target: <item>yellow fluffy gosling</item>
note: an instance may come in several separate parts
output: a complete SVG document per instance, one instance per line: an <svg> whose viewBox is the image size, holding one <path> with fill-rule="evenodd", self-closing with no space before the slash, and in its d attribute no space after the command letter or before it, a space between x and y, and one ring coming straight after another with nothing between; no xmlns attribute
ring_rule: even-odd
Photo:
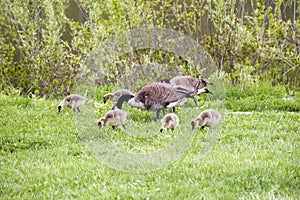
<svg viewBox="0 0 300 200"><path fill-rule="evenodd" d="M205 111L201 112L199 116L191 122L192 127L192 131L194 131L195 127L200 126L201 130L202 129L206 126L210 127L214 127L220 120L221 118L221 114L217 111L213 109L209 109L207 110L203 110Z"/></svg>
<svg viewBox="0 0 300 200"><path fill-rule="evenodd" d="M58 112L59 112L66 107L70 107L75 113L76 108L79 112L80 111L80 107L85 104L86 98L80 95L74 94L72 94L68 96L58 105Z"/></svg>
<svg viewBox="0 0 300 200"><path fill-rule="evenodd" d="M177 127L179 123L179 119L177 115L173 113L171 113L164 115L164 116L161 121L162 125L160 131L161 132L165 131L169 129L173 130Z"/></svg>
<svg viewBox="0 0 300 200"><path fill-rule="evenodd" d="M117 108L113 109L115 110L111 110L104 115L104 116L99 119L97 123L99 127L100 128L104 126L112 126L113 130L115 127L116 126L121 126L125 129L126 129L125 125L125 121L126 119L127 113Z"/></svg>

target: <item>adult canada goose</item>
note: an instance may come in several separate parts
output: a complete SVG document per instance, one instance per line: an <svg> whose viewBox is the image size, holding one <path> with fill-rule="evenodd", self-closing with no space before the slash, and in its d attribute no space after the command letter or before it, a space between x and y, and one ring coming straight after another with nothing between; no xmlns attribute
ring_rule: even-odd
<svg viewBox="0 0 300 200"><path fill-rule="evenodd" d="M209 109L207 110L203 110L205 111L201 112L199 116L191 122L192 127L192 131L194 131L194 129L196 126L200 126L201 130L202 129L206 126L210 127L214 127L220 120L221 118L221 114L217 111L213 109Z"/></svg>
<svg viewBox="0 0 300 200"><path fill-rule="evenodd" d="M196 100L196 95L202 93L212 93L206 88L205 87L207 86L207 82L204 80L199 78L195 78L190 76L176 76L170 80L170 84L171 84L174 86L181 87L189 91L193 91L194 93L195 94L191 97L196 105L196 109L198 109L199 108L197 98Z"/></svg>
<svg viewBox="0 0 300 200"><path fill-rule="evenodd" d="M179 119L177 115L173 113L169 113L169 114L164 115L163 119L161 121L162 125L160 131L161 132L165 131L163 130L167 130L169 129L173 130L177 127L179 123Z"/></svg>
<svg viewBox="0 0 300 200"><path fill-rule="evenodd" d="M104 116L99 119L97 123L100 129L103 126L112 126L113 130L115 127L116 126L120 126L120 125L125 129L126 129L125 125L125 121L126 119L127 113L117 108L113 109L115 110L111 110L107 112Z"/></svg>
<svg viewBox="0 0 300 200"><path fill-rule="evenodd" d="M63 108L68 107L69 107L75 112L76 108L79 112L80 111L80 107L85 104L85 102L87 99L83 96L75 94L72 94L68 96L58 105L58 112L60 112Z"/></svg>
<svg viewBox="0 0 300 200"><path fill-rule="evenodd" d="M117 102L119 98L123 95L127 95L125 94L131 95L135 95L132 92L126 89L120 89L114 92L115 93L110 93L106 94L103 96L104 102L105 103L109 100L113 102Z"/></svg>
<svg viewBox="0 0 300 200"><path fill-rule="evenodd" d="M186 101L185 97L190 97L193 93L182 88L178 87L174 87L169 84L155 82L149 84L145 86L133 97L129 95L124 95L121 97L116 105L120 110L124 101L127 101L129 105L135 107L144 109L150 111L156 111L156 116L158 120L159 117L159 113L161 109L165 116L165 108L172 108L176 106L181 105Z"/></svg>

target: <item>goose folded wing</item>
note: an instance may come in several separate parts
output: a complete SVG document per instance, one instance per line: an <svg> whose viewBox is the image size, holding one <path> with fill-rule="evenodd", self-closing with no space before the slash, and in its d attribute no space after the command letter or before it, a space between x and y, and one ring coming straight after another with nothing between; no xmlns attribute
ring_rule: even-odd
<svg viewBox="0 0 300 200"><path fill-rule="evenodd" d="M135 101L144 103L148 102L149 103L158 104L162 104L170 102L174 102L178 100L179 98L176 93L176 89L171 86L167 86L166 84L158 83L154 83L145 86L139 91L135 97Z"/></svg>

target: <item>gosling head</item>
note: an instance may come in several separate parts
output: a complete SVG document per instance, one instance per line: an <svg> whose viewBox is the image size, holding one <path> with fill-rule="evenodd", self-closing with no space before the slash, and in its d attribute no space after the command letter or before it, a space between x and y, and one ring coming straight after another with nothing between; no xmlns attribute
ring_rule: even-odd
<svg viewBox="0 0 300 200"><path fill-rule="evenodd" d="M165 124L161 127L160 132L167 131L168 127L167 124Z"/></svg>
<svg viewBox="0 0 300 200"><path fill-rule="evenodd" d="M168 127L162 127L160 130L160 132L167 131L168 129ZM175 129L176 128L170 127L170 128L173 132Z"/></svg>
<svg viewBox="0 0 300 200"><path fill-rule="evenodd" d="M75 109L77 109L79 111L80 111L79 106L80 108L84 104L87 99L84 97L76 94L72 94L68 96L58 105L57 109L58 107L58 112L59 112L66 107L70 107L75 113Z"/></svg>
<svg viewBox="0 0 300 200"><path fill-rule="evenodd" d="M193 133L195 128L195 127L200 126L201 126L200 129L204 129L204 125L202 125L203 123L203 119L201 118L197 118L195 119L191 122L192 128Z"/></svg>
<svg viewBox="0 0 300 200"><path fill-rule="evenodd" d="M70 98L67 98L63 100L58 106L58 112L59 112L64 108L70 106L71 106L71 102Z"/></svg>
<svg viewBox="0 0 300 200"><path fill-rule="evenodd" d="M102 128L104 126L105 122L105 118L103 117L101 117L97 123L99 128Z"/></svg>
<svg viewBox="0 0 300 200"><path fill-rule="evenodd" d="M202 112L200 114L197 118L193 120L191 124L192 125L192 129L193 131L196 126L200 126L202 130L205 126L212 128L217 125L221 118L221 114L217 111L213 109L207 109L209 110L205 110Z"/></svg>

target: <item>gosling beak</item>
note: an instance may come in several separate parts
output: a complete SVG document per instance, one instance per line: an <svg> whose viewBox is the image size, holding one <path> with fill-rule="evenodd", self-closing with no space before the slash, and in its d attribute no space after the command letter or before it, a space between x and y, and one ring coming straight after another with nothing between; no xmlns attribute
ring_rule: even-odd
<svg viewBox="0 0 300 200"><path fill-rule="evenodd" d="M58 109L58 114L61 110L62 108L59 104Z"/></svg>
<svg viewBox="0 0 300 200"><path fill-rule="evenodd" d="M100 121L97 123L99 128L100 130L102 127L102 125Z"/></svg>

